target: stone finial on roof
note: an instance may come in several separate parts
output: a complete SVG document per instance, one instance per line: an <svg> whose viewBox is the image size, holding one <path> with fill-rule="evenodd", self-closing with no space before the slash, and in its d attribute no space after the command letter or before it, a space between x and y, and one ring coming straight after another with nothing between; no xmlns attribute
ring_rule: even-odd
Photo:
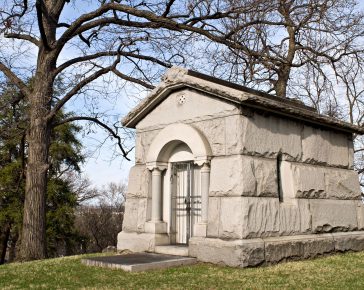
<svg viewBox="0 0 364 290"><path fill-rule="evenodd" d="M188 73L188 70L184 68L176 66L171 67L173 68L168 69L166 73L163 75L162 80L165 84L175 83L182 80Z"/></svg>

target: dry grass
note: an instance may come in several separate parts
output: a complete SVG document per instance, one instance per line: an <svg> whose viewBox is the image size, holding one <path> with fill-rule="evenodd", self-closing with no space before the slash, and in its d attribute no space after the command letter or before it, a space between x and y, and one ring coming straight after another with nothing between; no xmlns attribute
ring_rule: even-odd
<svg viewBox="0 0 364 290"><path fill-rule="evenodd" d="M127 273L120 270L115 270L85 266L79 261L86 256L77 256L31 262L21 264L17 263L0 266L0 289L142 289L238 289L265 289L269 288L292 289L364 289L364 252L340 254L312 260L284 263L273 266L243 269L239 269L205 264L138 273Z"/></svg>

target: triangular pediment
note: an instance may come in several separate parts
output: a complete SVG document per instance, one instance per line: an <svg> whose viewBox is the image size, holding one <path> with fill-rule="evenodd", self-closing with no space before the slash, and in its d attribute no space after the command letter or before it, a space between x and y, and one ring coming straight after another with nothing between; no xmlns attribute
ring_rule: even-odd
<svg viewBox="0 0 364 290"><path fill-rule="evenodd" d="M297 119L311 124L346 132L364 134L364 128L326 116L318 114L314 109L305 105L301 102L287 98L281 98L225 81L192 71L176 67L171 68L173 69L168 70L161 83L135 108L124 118L122 122L125 127L134 128L141 122L153 124L157 123L151 120L157 117L163 122L169 123L168 118L177 122L182 119L170 115L186 114L183 120L198 117L191 112L196 112L201 116L212 114L218 114L222 111L228 110L242 106L250 107L265 111L271 112L286 118ZM171 97L177 98L179 92L190 92L184 96L190 99L194 107L189 110L169 110L172 102L178 103L178 100L168 101ZM222 107L220 111L215 110L219 105ZM230 108L225 108L225 106L230 106Z"/></svg>

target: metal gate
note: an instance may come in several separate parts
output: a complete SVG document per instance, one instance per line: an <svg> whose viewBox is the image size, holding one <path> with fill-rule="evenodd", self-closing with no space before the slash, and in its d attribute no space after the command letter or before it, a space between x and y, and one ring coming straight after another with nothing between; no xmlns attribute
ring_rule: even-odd
<svg viewBox="0 0 364 290"><path fill-rule="evenodd" d="M172 184L172 196L171 194L172 202L172 213L171 236L171 243L178 244L188 244L189 238L193 236L193 225L201 220L201 209L200 180L199 168L192 163L194 162L180 162L172 164L172 174L171 178Z"/></svg>

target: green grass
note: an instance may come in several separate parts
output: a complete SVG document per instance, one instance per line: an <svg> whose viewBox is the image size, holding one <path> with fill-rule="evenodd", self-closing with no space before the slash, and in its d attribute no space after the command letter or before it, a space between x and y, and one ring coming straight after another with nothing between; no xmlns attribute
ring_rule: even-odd
<svg viewBox="0 0 364 290"><path fill-rule="evenodd" d="M202 264L138 273L128 273L121 270L116 270L85 266L79 261L86 256L77 256L23 263L17 263L0 266L0 289L122 289L153 289L157 288L172 289L243 289L283 288L296 289L364 289L364 252L359 253L347 253L311 260L283 263L273 266L241 269L217 266L209 264Z"/></svg>

